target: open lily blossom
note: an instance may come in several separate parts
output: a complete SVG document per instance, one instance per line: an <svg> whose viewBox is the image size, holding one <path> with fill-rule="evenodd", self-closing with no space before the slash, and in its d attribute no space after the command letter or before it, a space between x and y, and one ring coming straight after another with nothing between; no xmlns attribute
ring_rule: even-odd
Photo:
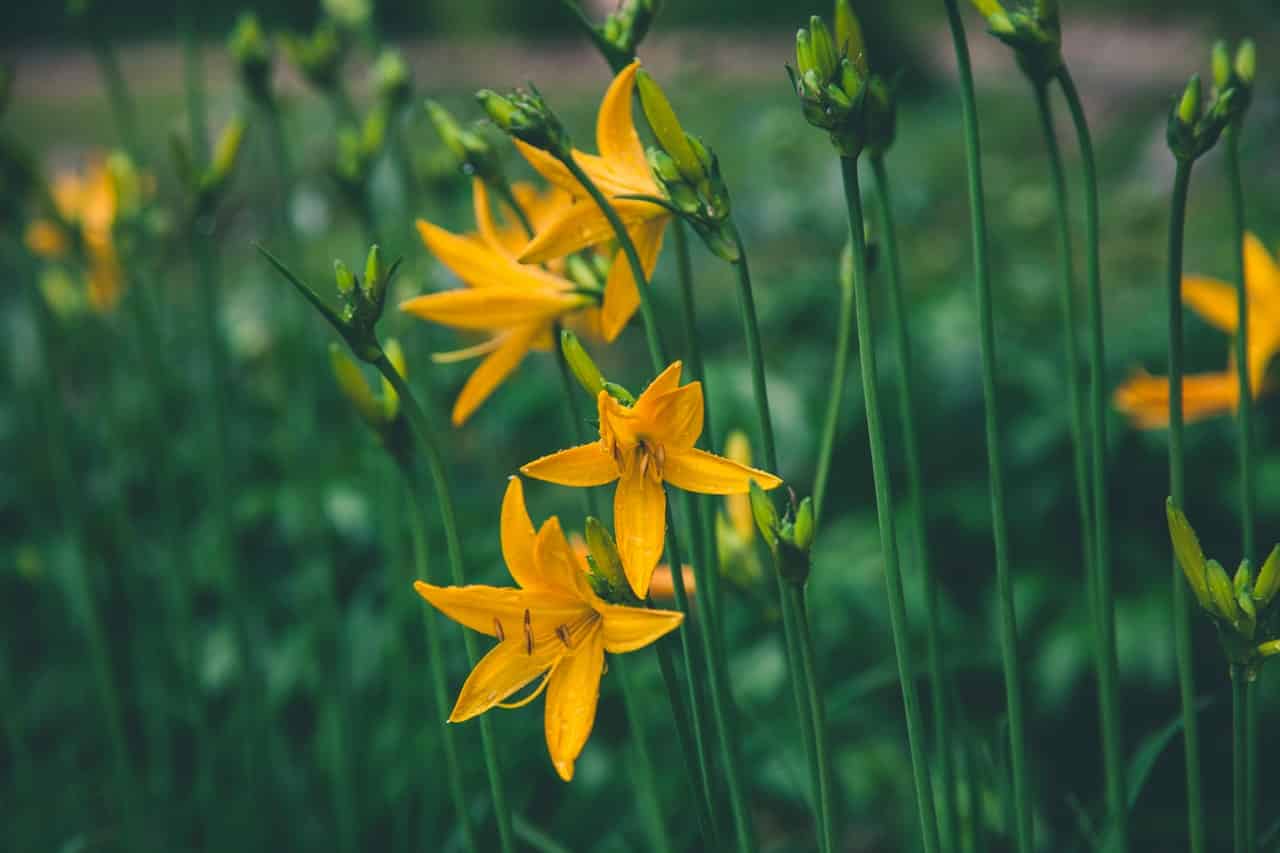
<svg viewBox="0 0 1280 853"><path fill-rule="evenodd" d="M419 581L414 585L419 594L448 617L469 628L497 638L498 644L478 662L462 687L449 722L463 722L495 707L521 708L546 690L545 731L548 749L556 771L566 781L572 780L575 762L588 740L595 718L605 653L620 654L643 648L681 625L683 613L626 606L603 601L591 587L585 562L568 543L557 517L550 517L536 533L526 508L520 479L510 479L501 510L501 544L504 561L518 588L484 586L438 587ZM541 677L536 689L514 703L506 700Z"/></svg>
<svg viewBox="0 0 1280 853"><path fill-rule="evenodd" d="M600 429L600 440L545 456L522 467L522 473L534 478L568 486L591 487L618 481L614 499L614 521L617 543L626 575L635 594L642 600L648 595L651 579L662 551L666 524L665 482L690 492L721 495L747 493L753 480L766 490L778 487L783 481L774 475L693 447L703 430L704 406L701 382L680 385L681 362L675 362L663 371L628 408L604 390L597 397Z"/></svg>
<svg viewBox="0 0 1280 853"><path fill-rule="evenodd" d="M1262 392L1268 364L1280 350L1280 266L1254 233L1245 232L1245 277L1248 300L1248 370L1251 393L1255 398ZM1183 417L1189 423L1235 412L1239 403L1239 382L1233 357L1226 371L1189 375L1183 379ZM1142 429L1164 428L1168 426L1169 384L1167 379L1139 371L1115 391L1114 402L1118 410L1127 415L1135 426ZM1211 325L1233 336L1238 328L1238 306L1236 286L1205 276L1185 276L1182 282L1183 301Z"/></svg>
<svg viewBox="0 0 1280 853"><path fill-rule="evenodd" d="M400 305L402 311L461 330L487 333L489 337L479 344L435 356L435 361L448 362L484 357L459 394L451 413L454 426L463 424L513 371L531 349L548 350L553 344L551 331L555 323L582 313L583 327L589 330L595 323L596 301L573 282L549 270L516 260L516 251L523 242L514 229L523 229L513 214L500 226L492 215L487 187L478 179L473 182L473 195L478 234L460 236L421 219L416 226L427 248L467 286L463 288L411 298ZM517 186L513 191L536 229L568 201L557 189L539 195L530 188Z"/></svg>
<svg viewBox="0 0 1280 853"><path fill-rule="evenodd" d="M26 232L26 243L33 252L44 257L54 259L65 257L72 249L72 236L66 233L63 223L79 229L88 266L88 293L90 305L99 312L111 311L118 302L121 294L123 276L113 237L113 230L117 214L117 198L114 184L103 158L94 158L83 174L69 170L59 172L50 186L50 195L62 223L43 218L31 223Z"/></svg>
<svg viewBox="0 0 1280 853"><path fill-rule="evenodd" d="M663 206L623 196L642 195L661 197L661 193L651 174L633 119L633 94L639 63L634 61L615 76L602 101L597 117L596 138L599 155L593 155L574 149L572 157L611 202L636 247L646 276L653 274L670 214ZM614 240L611 224L567 168L551 154L517 140L516 144L529 163L549 181L572 195L575 201L526 245L519 259L527 263L540 263L563 257L587 247ZM604 291L601 330L606 342L616 338L640 304L633 274L620 249L614 258Z"/></svg>

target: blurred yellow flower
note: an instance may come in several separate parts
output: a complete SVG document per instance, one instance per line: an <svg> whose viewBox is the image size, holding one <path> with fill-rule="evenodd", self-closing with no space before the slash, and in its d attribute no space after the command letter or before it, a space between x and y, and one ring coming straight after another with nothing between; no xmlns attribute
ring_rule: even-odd
<svg viewBox="0 0 1280 853"><path fill-rule="evenodd" d="M662 372L628 408L604 390L598 396L600 440L548 455L521 467L522 474L562 485L584 487L597 486L619 481L614 498L614 522L618 549L628 581L637 597L645 599L662 549L666 525L665 482L690 492L709 494L737 494L747 492L753 479L765 490L780 486L781 478L693 447L703 429L703 396L700 382L679 386L681 362L675 362Z"/></svg>
<svg viewBox="0 0 1280 853"><path fill-rule="evenodd" d="M1255 398L1262 392L1269 362L1280 350L1280 267L1255 234L1245 234L1245 278L1248 301L1248 370L1251 393ZM1183 380L1183 417L1189 423L1233 412L1239 404L1239 382L1233 353L1226 371L1187 375ZM1163 428L1168 426L1169 381L1140 370L1115 391L1114 404L1139 429ZM1238 307L1236 286L1204 276L1186 276L1183 280L1183 301L1211 325L1233 336L1238 328Z"/></svg>
<svg viewBox="0 0 1280 853"><path fill-rule="evenodd" d="M525 706L546 689L545 732L550 758L564 781L572 780L575 762L590 734L595 718L605 653L619 654L643 648L681 625L682 613L607 603L596 594L589 583L586 562L573 551L556 517L549 518L536 533L527 511L520 479L512 477L504 498L501 517L501 545L505 563L518 588L485 586L439 587L420 581L414 585L419 594L448 617L469 628L497 638L498 644L478 662L462 687L449 722L463 722L495 707L512 708ZM505 700L540 677L541 681L529 695L510 704Z"/></svg>
<svg viewBox="0 0 1280 853"><path fill-rule="evenodd" d="M75 244L75 234L67 231L74 228L82 241L88 270L88 296L90 306L101 313L114 309L121 295L123 276L113 237L113 229L118 211L116 185L104 159L95 157L89 164L84 174L69 170L59 172L50 188L50 194L59 219L38 219L31 223L25 235L27 246L35 253L45 258L56 259L65 257Z"/></svg>
<svg viewBox="0 0 1280 853"><path fill-rule="evenodd" d="M462 425L512 372L531 349L547 350L554 344L552 330L557 321L580 319L586 332L593 326L598 301L574 282L549 269L517 261L516 254L528 239L513 212L501 224L493 219L488 190L478 178L473 183L473 197L478 234L457 235L421 219L416 225L427 248L463 281L465 288L415 297L402 303L400 309L422 318L461 330L487 332L491 337L477 345L452 352L437 354L434 360L445 363L486 356L467 381L454 404L452 423ZM513 194L536 232L570 203L567 194L554 188L540 194L528 185L515 184Z"/></svg>
<svg viewBox="0 0 1280 853"><path fill-rule="evenodd" d="M662 197L654 180L633 121L632 99L639 62L633 62L617 74L602 100L597 117L596 138L599 155L593 155L574 149L572 157L612 204L637 249L646 277L651 275L661 249L664 231L671 214L662 206L621 196L642 195ZM516 145L528 161L542 176L571 195L575 201L525 246L519 260L528 263L540 263L563 257L587 247L611 241L616 237L607 219L566 167L547 152L517 140ZM616 338L639 305L639 296L630 266L620 252L616 253L607 279L602 306L601 331L606 342Z"/></svg>

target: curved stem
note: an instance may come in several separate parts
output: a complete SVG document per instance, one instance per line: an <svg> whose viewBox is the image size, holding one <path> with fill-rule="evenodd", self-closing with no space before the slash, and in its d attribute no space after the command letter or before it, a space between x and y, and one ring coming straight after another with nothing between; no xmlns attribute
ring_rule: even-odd
<svg viewBox="0 0 1280 853"><path fill-rule="evenodd" d="M937 770L942 792L937 804L940 840L945 850L958 849L956 788L953 761L949 692L943 662L940 615L940 589L933 567L929 546L918 432L915 419L916 403L912 352L903 292L889 177L882 155L872 155L871 162L876 185L881 239L883 244L889 296L889 311L900 375L899 401L911 520L925 601L927 657L932 703Z"/></svg>
<svg viewBox="0 0 1280 853"><path fill-rule="evenodd" d="M842 157L841 162L851 241L853 246L854 284L858 345L875 492L875 499L891 627L902 695L924 853L936 853L940 849L933 797L925 752L925 735L915 681L902 579L899 564L887 449L883 434L868 283L863 218L856 160Z"/></svg>
<svg viewBox="0 0 1280 853"><path fill-rule="evenodd" d="M964 129L974 260L974 274L979 327L985 434L987 452L1001 652L1007 704L1016 825L1015 835L1020 853L1029 853L1035 845L1030 785L1026 756L1023 703L1013 585L1009 564L1004 475L1000 439L994 320L990 278L977 109L967 43L955 0L945 0L959 72Z"/></svg>
<svg viewBox="0 0 1280 853"><path fill-rule="evenodd" d="M1173 184L1168 242L1168 306L1169 458L1170 493L1178 506L1185 506L1183 450L1183 398L1182 263L1186 205L1192 162L1178 160ZM1185 750L1189 844L1191 853L1205 853L1205 841L1201 784L1199 738L1195 702L1195 682L1190 620L1185 584L1176 558L1173 562L1172 604L1182 712Z"/></svg>
<svg viewBox="0 0 1280 853"><path fill-rule="evenodd" d="M384 353L379 351L375 365L399 395L427 462L445 535L451 578L454 585L465 585L464 564L452 494L435 430L420 405L415 394ZM511 818L492 726L487 716L482 715L479 719L483 752L498 830L500 847L504 853L514 853L514 845ZM479 657L473 633L464 631L463 636L469 663L474 664Z"/></svg>
<svg viewBox="0 0 1280 853"><path fill-rule="evenodd" d="M837 323L837 337L827 398L828 402L819 443L813 493L815 524L820 525L841 410L852 339L852 329L854 322L854 304L852 275L846 276L842 269L839 275L840 305Z"/></svg>
<svg viewBox="0 0 1280 853"><path fill-rule="evenodd" d="M1105 381L1105 360L1100 251L1100 219L1097 171L1091 137L1082 104L1069 71L1064 64L1059 70L1058 77L1072 116L1082 157L1086 206L1087 294L1091 384L1093 507L1096 616L1099 629L1097 658L1099 669L1103 748L1108 806L1117 847L1121 852L1128 849L1127 801L1116 639L1115 612L1110 554L1110 532L1106 448L1107 389Z"/></svg>
<svg viewBox="0 0 1280 853"><path fill-rule="evenodd" d="M445 776L466 849L474 853L479 850L469 812L457 749L456 728L445 723L441 725L441 739L445 762ZM411 510L409 524L412 540L414 567L417 578L432 582L425 524L425 502L419 494L419 487L412 472L403 466L397 466L402 475ZM436 719L446 721L450 711L444 664L444 657L438 624L427 608L422 611L427 644L432 698Z"/></svg>

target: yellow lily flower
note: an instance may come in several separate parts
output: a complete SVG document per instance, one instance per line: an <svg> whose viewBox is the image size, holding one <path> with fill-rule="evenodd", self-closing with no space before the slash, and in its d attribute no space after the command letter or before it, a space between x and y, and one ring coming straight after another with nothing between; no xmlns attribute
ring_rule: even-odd
<svg viewBox="0 0 1280 853"><path fill-rule="evenodd" d="M589 487L619 481L614 498L614 523L619 553L631 588L641 600L647 596L654 570L662 551L666 524L665 482L690 492L721 495L746 493L753 479L765 490L780 486L781 478L693 447L703 429L703 394L700 382L679 386L681 363L677 361L664 370L628 408L604 391L598 395L600 440L548 455L521 467L526 476L568 486Z"/></svg>
<svg viewBox="0 0 1280 853"><path fill-rule="evenodd" d="M460 426L517 367L531 349L548 350L553 344L552 325L581 312L589 325L596 305L592 297L581 292L573 282L549 270L517 261L516 252L525 242L514 231L521 228L513 214L507 217L507 224L499 225L491 213L488 191L482 180L473 181L473 195L478 234L457 235L421 219L416 226L427 248L462 280L466 288L415 297L399 305L402 311L461 330L488 332L491 337L478 345L434 356L438 362L452 362L487 355L468 379L454 404L451 422ZM558 189L541 196L527 186L512 188L535 230L569 200Z"/></svg>
<svg viewBox="0 0 1280 853"><path fill-rule="evenodd" d="M518 589L486 586L438 587L420 581L414 584L419 594L448 617L469 628L497 638L498 644L478 662L462 687L448 722L463 722L495 707L524 707L546 689L545 734L552 763L563 780L571 781L576 759L584 747L594 724L605 653L620 654L644 647L681 625L683 613L611 604L598 597L589 583L586 562L574 553L556 517L549 518L536 533L526 508L520 479L512 477L505 493L501 516L501 545L505 563ZM512 703L505 700L540 677L541 681L530 695Z"/></svg>
<svg viewBox="0 0 1280 853"><path fill-rule="evenodd" d="M69 170L58 173L49 191L54 205L64 223L78 227L83 240L88 264L88 293L90 305L101 314L112 310L118 302L122 291L123 275L113 238L113 229L117 216L118 205L115 184L103 158L94 158L84 174ZM71 236L65 233L63 224L50 219L38 219L30 224L25 235L27 246L38 255L52 259L64 258L72 247Z"/></svg>
<svg viewBox="0 0 1280 853"><path fill-rule="evenodd" d="M632 116L632 96L639 64L636 60L617 74L602 100L597 117L596 137L599 156L574 149L572 157L612 204L637 249L646 277L651 275L661 249L664 232L671 214L659 205L619 196L634 195L662 196L652 176ZM514 142L531 166L553 184L571 194L575 201L545 229L540 229L519 256L522 263L543 263L616 238L608 220L565 166L548 153L518 140ZM601 331L607 343L616 338L639 305L639 296L630 266L619 249L615 254L606 284L602 306Z"/></svg>
<svg viewBox="0 0 1280 853"><path fill-rule="evenodd" d="M1248 299L1248 369L1251 394L1256 398L1263 390L1268 364L1280 350L1280 267L1255 234L1246 231L1244 244L1245 282ZM1226 371L1187 375L1183 381L1183 414L1185 422L1190 423L1235 411L1241 398L1234 354ZM1139 370L1114 393L1114 404L1139 429L1150 429L1168 427L1169 380ZM1183 301L1210 324L1231 336L1238 330L1238 307L1236 286L1207 276L1188 275L1182 281Z"/></svg>

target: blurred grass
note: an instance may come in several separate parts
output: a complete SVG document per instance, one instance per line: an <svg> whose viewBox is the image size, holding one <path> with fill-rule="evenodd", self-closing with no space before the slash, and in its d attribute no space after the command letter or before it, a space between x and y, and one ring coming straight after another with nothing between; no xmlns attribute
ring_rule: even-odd
<svg viewBox="0 0 1280 853"><path fill-rule="evenodd" d="M92 590L104 608L126 711L149 847L327 848L333 837L331 715L334 672L347 674L349 762L363 848L456 849L425 673L417 599L407 608L410 553L395 472L328 379L324 348L331 334L257 258L249 242L282 245L272 230L278 195L264 134L251 131L250 150L216 226L224 261L224 328L232 345L232 466L237 564L268 678L267 702L279 744L254 779L237 778L243 667L228 609L203 558L216 533L202 506L202 360L189 261L174 233L153 268L131 269L162 308L168 386L163 420L156 418L126 315L66 317L58 326L58 394L70 423L77 484L86 507ZM1030 695L1030 733L1041 836L1052 850L1084 850L1076 804L1098 814L1101 771L1075 515L1056 308L1052 208L1032 105L1023 88L984 85L980 94L993 245L1015 573ZM958 106L945 86L905 104L889 166L897 182L903 263L918 357L923 459L951 663L978 769L987 832L1003 835L1000 772L1002 695L996 663L991 561ZM0 431L7 475L0 479L0 594L4 616L0 706L14 741L1 754L0 809L13 850L124 849L90 669L65 594L76 558L55 513L42 421L29 403L41 369L21 286L0 292L6 346ZM844 231L837 164L825 140L802 123L781 73L772 86L690 77L669 82L682 117L719 152L756 275L783 474L804 494L811 480L834 331L835 270ZM829 707L845 849L892 851L914 836L911 791L883 597L860 393L849 389L813 579L813 621ZM1163 145L1164 93L1103 102L1100 140L1109 379L1114 386L1138 363L1163 372L1162 262L1171 159ZM1176 716L1162 503L1166 479L1163 435L1135 433L1113 418L1111 457L1120 656L1128 751ZM553 780L537 710L494 715L516 813L568 849L629 850L644 844L628 780L630 749L618 687L606 678L597 727L571 787ZM756 819L767 848L790 851L811 843L800 757L768 582L755 590L731 590L725 615ZM502 582L495 518L504 478L525 461L567 444L554 365L536 353L465 428L448 436L465 546L477 580ZM415 108L403 129L423 174L408 204L385 163L374 180L379 240L407 262L392 299L452 283L411 233L415 214L463 231L472 227L466 182L439 170L435 138ZM325 291L335 256L357 264L364 251L358 226L323 175L333 149L333 122L316 96L285 101L301 179L293 212L305 235L305 254L284 259ZM730 271L697 248L695 272L716 431L755 424ZM1210 554L1237 555L1234 425L1224 418L1187 431L1189 511ZM77 98L12 104L2 126L56 167L113 138L105 103L93 87ZM1249 222L1273 248L1280 240L1280 175L1269 142L1280 128L1274 89L1261 88L1243 140ZM164 578L185 571L196 590L199 693L213 724L212 743L196 743L171 654ZM1225 276L1230 268L1220 156L1198 166L1191 194L1186 269ZM1176 744L1159 757L1134 819L1135 849L1177 849L1183 841L1181 761ZM637 656L669 830L679 846L693 843L675 749L651 656ZM412 379L443 416L469 366L433 366L426 357L457 338L391 312L383 329L404 341ZM1204 711L1211 847L1227 839L1228 702ZM1260 402L1259 528L1265 546L1280 528L1279 400ZM163 203L176 197L164 136L183 122L177 89L139 103ZM607 374L635 388L646 382L641 336L633 330L611 349L593 348ZM1197 619L1197 675L1206 695L1225 696L1228 681L1210 629ZM170 726L176 776L156 776L142 712L157 710ZM1227 342L1196 319L1188 332L1189 369L1221 368ZM560 512L570 529L580 526L574 494L530 483L534 518ZM489 833L476 730L460 729L476 820ZM592 100L546 92L581 140L589 140ZM677 350L673 264L665 257L654 282ZM176 505L160 506L155 482L161 453L178 473ZM191 789L196 756L213 761L215 800L202 803ZM459 634L448 626L452 687L466 676ZM235 92L212 92L214 127L234 108ZM437 93L464 117L478 114L464 92ZM406 720L395 711L404 690L422 713ZM1274 718L1275 679L1265 680L1261 709ZM433 550L443 562L442 539L431 516ZM417 663L408 674L396 662L406 649Z"/></svg>

